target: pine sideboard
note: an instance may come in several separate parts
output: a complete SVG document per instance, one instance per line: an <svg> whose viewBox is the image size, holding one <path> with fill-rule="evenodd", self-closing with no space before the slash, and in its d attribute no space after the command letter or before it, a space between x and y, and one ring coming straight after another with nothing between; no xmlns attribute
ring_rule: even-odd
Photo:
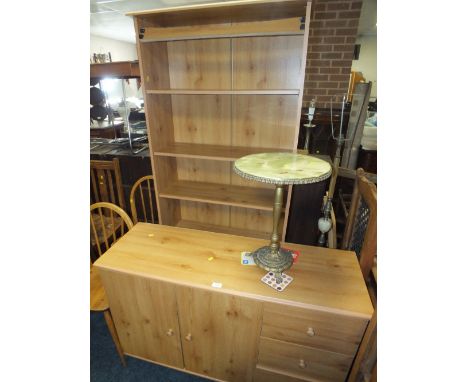
<svg viewBox="0 0 468 382"><path fill-rule="evenodd" d="M138 223L100 258L95 263L101 276L121 343L126 355L131 356L216 380L245 382L304 381L345 381L359 344L373 312L373 308L356 257L353 252L285 243L285 247L300 251L297 263L286 273L293 277L292 283L282 292L276 291L260 281L265 271L255 266L241 265L241 252L250 251L269 243L265 240L170 226Z"/></svg>

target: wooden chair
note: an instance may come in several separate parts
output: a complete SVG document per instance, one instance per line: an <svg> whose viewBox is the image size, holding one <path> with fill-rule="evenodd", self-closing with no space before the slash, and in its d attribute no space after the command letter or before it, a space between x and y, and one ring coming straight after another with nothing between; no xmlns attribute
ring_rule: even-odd
<svg viewBox="0 0 468 382"><path fill-rule="evenodd" d="M135 224L139 221L155 223L158 223L158 218L156 201L154 179L153 175L149 175L141 178L136 181L131 190L130 197L130 204L133 223Z"/></svg>
<svg viewBox="0 0 468 382"><path fill-rule="evenodd" d="M126 210L121 173L118 159L115 158L111 161L91 160L90 170L91 184L91 204L99 202L107 202L115 204L125 210Z"/></svg>
<svg viewBox="0 0 468 382"><path fill-rule="evenodd" d="M133 224L130 218L123 209L113 204L104 202L94 203L90 208L91 214L91 241L98 249L99 257L103 253L101 247L103 243L108 250L112 244L133 226ZM105 320L121 361L124 366L126 366L125 358L115 327L109 307L108 301L99 275L96 269L91 265L90 280L90 311L103 312Z"/></svg>
<svg viewBox="0 0 468 382"><path fill-rule="evenodd" d="M344 249L355 251L359 259L361 270L366 281L368 281L374 264L377 252L377 190L376 185L366 178L364 170L360 167L356 172L356 178L351 201L351 205L349 210L342 242L341 248Z"/></svg>
<svg viewBox="0 0 468 382"><path fill-rule="evenodd" d="M356 172L355 182L350 207L347 213L347 219L341 248L355 251L358 258L363 276L366 281L371 299L375 309L360 345L348 378L348 382L377 381L377 267L375 263L377 252L377 189L375 184L369 180L363 169L359 168Z"/></svg>

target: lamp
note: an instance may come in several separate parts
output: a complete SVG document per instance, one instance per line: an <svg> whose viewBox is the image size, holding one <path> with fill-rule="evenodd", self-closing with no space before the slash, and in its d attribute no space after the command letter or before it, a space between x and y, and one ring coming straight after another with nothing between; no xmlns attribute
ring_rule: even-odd
<svg viewBox="0 0 468 382"><path fill-rule="evenodd" d="M332 172L330 164L323 160L306 155L290 153L259 153L245 156L235 161L233 169L235 173L247 179L274 184L276 185L273 212L273 226L270 245L259 248L252 253L253 258L257 266L268 271L274 272L277 283L281 283L282 279L281 272L290 268L293 262L292 252L280 247L278 227L282 207L283 197L283 185L304 184L319 182L328 178Z"/></svg>

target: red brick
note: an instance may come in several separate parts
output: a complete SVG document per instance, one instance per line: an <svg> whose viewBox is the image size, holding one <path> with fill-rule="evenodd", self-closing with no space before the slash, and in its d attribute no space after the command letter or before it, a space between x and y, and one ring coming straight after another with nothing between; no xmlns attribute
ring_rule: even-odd
<svg viewBox="0 0 468 382"><path fill-rule="evenodd" d="M339 12L339 17L340 19L344 18L351 19L355 18L358 19L360 18L360 10L354 10L352 11L343 11Z"/></svg>
<svg viewBox="0 0 468 382"><path fill-rule="evenodd" d="M310 22L310 29L315 30L313 29L321 28L325 27L325 21L315 20Z"/></svg>
<svg viewBox="0 0 468 382"><path fill-rule="evenodd" d="M336 52L354 52L354 44L344 44L340 45L333 45L333 51Z"/></svg>
<svg viewBox="0 0 468 382"><path fill-rule="evenodd" d="M349 43L354 45L356 41L356 37L354 36L350 36L346 37L346 43Z"/></svg>
<svg viewBox="0 0 468 382"><path fill-rule="evenodd" d="M307 66L305 71L308 75L309 73L311 74L315 74L319 73L320 69L321 68L315 67L308 67L307 69ZM323 69L325 69L324 67Z"/></svg>
<svg viewBox="0 0 468 382"><path fill-rule="evenodd" d="M324 91L321 89L314 89L305 87L305 93L309 96L319 96L324 94Z"/></svg>
<svg viewBox="0 0 468 382"><path fill-rule="evenodd" d="M331 52L333 49L332 45L326 44L322 45L314 45L314 48L313 46L312 51L319 52Z"/></svg>
<svg viewBox="0 0 468 382"><path fill-rule="evenodd" d="M338 82L319 82L318 85L319 88L338 88Z"/></svg>
<svg viewBox="0 0 468 382"><path fill-rule="evenodd" d="M351 72L351 63L350 65L345 67L341 68L341 74L348 74L348 76Z"/></svg>
<svg viewBox="0 0 468 382"><path fill-rule="evenodd" d="M312 74L308 75L309 79L305 82L310 82L327 81L329 81L329 77L328 75L320 74Z"/></svg>
<svg viewBox="0 0 468 382"><path fill-rule="evenodd" d="M328 20L324 21L324 27L331 28L329 27L334 28L347 27L348 25L348 21L346 20Z"/></svg>
<svg viewBox="0 0 468 382"><path fill-rule="evenodd" d="M324 43L337 44L341 44L346 42L346 37L324 37L320 39L322 39ZM310 42L310 39L309 40Z"/></svg>
<svg viewBox="0 0 468 382"><path fill-rule="evenodd" d="M317 89L319 88L318 83L319 82L313 81L305 81L304 86L305 88L310 89Z"/></svg>
<svg viewBox="0 0 468 382"><path fill-rule="evenodd" d="M334 52L330 53L326 52L327 53L322 53L320 54L320 58L325 60L334 59L343 59L342 54L344 53Z"/></svg>
<svg viewBox="0 0 468 382"><path fill-rule="evenodd" d="M322 29L312 30L312 33L313 37L326 36L334 36L336 31L336 29L333 29L330 28L326 29Z"/></svg>
<svg viewBox="0 0 468 382"><path fill-rule="evenodd" d="M335 12L315 12L314 15L314 20L319 20L332 19L336 19L337 17L337 13Z"/></svg>
<svg viewBox="0 0 468 382"><path fill-rule="evenodd" d="M334 33L338 36L344 36L342 35L349 36L356 36L357 32L357 28L344 28L342 29L336 29L336 33Z"/></svg>
<svg viewBox="0 0 468 382"><path fill-rule="evenodd" d="M360 2L352 2L351 5L350 9L351 8L353 10L359 9L360 10L362 6L362 2L358 1Z"/></svg>
<svg viewBox="0 0 468 382"><path fill-rule="evenodd" d="M358 27L359 25L359 19L349 19L347 25L349 27Z"/></svg>
<svg viewBox="0 0 468 382"><path fill-rule="evenodd" d="M307 66L316 67L328 67L330 66L330 62L329 61L317 60L307 60Z"/></svg>
<svg viewBox="0 0 468 382"><path fill-rule="evenodd" d="M354 54L354 52L345 52L341 53L342 55L342 59L345 60L353 60Z"/></svg>
<svg viewBox="0 0 468 382"><path fill-rule="evenodd" d="M327 89L327 95L331 96L335 96L333 98L333 106L336 106L341 105L342 96L343 94L342 89ZM332 101L329 96L329 102L331 102ZM346 89L347 91L347 86Z"/></svg>
<svg viewBox="0 0 468 382"><path fill-rule="evenodd" d="M329 77L329 81L345 82L349 80L349 75L330 75Z"/></svg>
<svg viewBox="0 0 468 382"><path fill-rule="evenodd" d="M327 4L322 3L320 4L315 4L313 8L314 13L316 11L326 11L326 8Z"/></svg>
<svg viewBox="0 0 468 382"><path fill-rule="evenodd" d="M312 44L317 44L322 43L323 37L309 37L308 44L309 42L309 49L311 45Z"/></svg>
<svg viewBox="0 0 468 382"><path fill-rule="evenodd" d="M331 61L331 66L334 67L344 67L351 66L351 61L349 60L334 60L336 61Z"/></svg>
<svg viewBox="0 0 468 382"><path fill-rule="evenodd" d="M317 59L317 60L322 58L321 55L322 54L318 52L314 52L313 49L309 49L309 51L307 53L307 58L312 59Z"/></svg>
<svg viewBox="0 0 468 382"><path fill-rule="evenodd" d="M321 68L317 68L321 74L339 74L341 73L341 69L340 68L322 67Z"/></svg>
<svg viewBox="0 0 468 382"><path fill-rule="evenodd" d="M348 10L350 7L350 3L348 2L344 2L340 3L328 3L327 5L327 9L328 11L341 10Z"/></svg>

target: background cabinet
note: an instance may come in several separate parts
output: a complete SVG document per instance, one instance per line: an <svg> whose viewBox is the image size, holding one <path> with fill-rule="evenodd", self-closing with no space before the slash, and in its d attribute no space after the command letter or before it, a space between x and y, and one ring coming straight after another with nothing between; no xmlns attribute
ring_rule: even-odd
<svg viewBox="0 0 468 382"><path fill-rule="evenodd" d="M214 6L193 6L146 12L133 12L138 39L137 43L145 98L145 106L159 212L159 220L162 224L266 238L272 233L273 186L243 179L232 172L232 162L245 155L261 152L278 151L295 151L297 146L311 6L310 1L291 1L265 1L218 4ZM288 187L285 197L282 230L283 240L286 232L292 187Z"/></svg>

